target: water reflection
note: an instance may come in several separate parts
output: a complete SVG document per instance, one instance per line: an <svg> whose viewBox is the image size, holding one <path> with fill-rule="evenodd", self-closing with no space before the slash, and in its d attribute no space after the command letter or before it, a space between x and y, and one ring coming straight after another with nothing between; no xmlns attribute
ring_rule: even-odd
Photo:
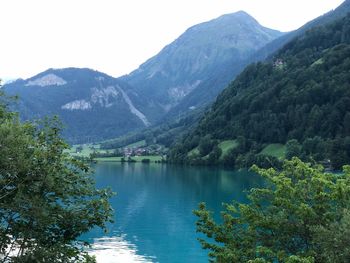
<svg viewBox="0 0 350 263"><path fill-rule="evenodd" d="M106 263L127 262L144 263L155 262L155 257L150 257L136 254L138 253L136 245L133 244L127 241L122 237L110 237L94 238L92 246L90 250L88 251L90 255L94 255L98 263Z"/></svg>
<svg viewBox="0 0 350 263"><path fill-rule="evenodd" d="M187 167L153 164L138 164L102 163L95 166L95 175L97 187L110 187L118 194L110 200L115 211L115 223L108 226L110 233L109 237L103 237L106 235L99 229L94 229L83 238L94 242L96 248L93 252L103 255L109 255L111 261L97 258L99 263L110 262L139 262L143 260L174 263L181 262L208 262L207 251L203 250L197 240L198 235L195 230L195 223L196 219L192 212L197 207L199 202L205 201L210 209L216 212L216 218L219 219L219 212L222 208L222 202L229 202L234 199L241 202L246 202L244 191L260 184L259 178L255 175L246 171L239 172L215 168L201 167ZM136 256L124 259L122 255ZM119 248L124 248L123 252L118 252ZM101 244L107 248L102 248Z"/></svg>

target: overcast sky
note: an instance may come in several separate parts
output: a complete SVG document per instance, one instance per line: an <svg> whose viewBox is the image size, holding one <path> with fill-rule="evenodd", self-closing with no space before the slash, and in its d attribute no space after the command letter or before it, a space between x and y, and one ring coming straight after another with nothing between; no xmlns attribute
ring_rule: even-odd
<svg viewBox="0 0 350 263"><path fill-rule="evenodd" d="M0 78L4 79L18 77L26 78L34 75L49 68L76 67L87 67L101 71L116 77L128 73L136 68L147 59L155 55L166 45L173 41L189 27L196 24L213 19L223 14L244 10L254 17L264 26L283 31L289 31L298 28L308 21L337 7L344 0L29 0L0 0L0 30L1 34L0 49Z"/></svg>

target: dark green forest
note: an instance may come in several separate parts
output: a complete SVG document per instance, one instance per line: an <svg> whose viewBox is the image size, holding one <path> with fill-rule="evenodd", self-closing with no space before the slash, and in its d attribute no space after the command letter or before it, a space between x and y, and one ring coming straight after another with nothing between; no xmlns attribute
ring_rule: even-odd
<svg viewBox="0 0 350 263"><path fill-rule="evenodd" d="M350 28L350 15L327 25L311 29L302 36L296 38L283 47L270 62L252 64L245 69L219 96L209 112L203 117L198 126L179 143L171 149L169 156L170 162L193 164L215 164L220 163L237 167L247 167L257 162L260 166L279 165L280 161L276 157L261 155L261 150L267 145L273 143L285 144L287 148L286 157L297 156L304 160L325 162L329 161L333 168L338 169L344 164L350 162ZM240 144L223 156L217 146L219 142L227 139L236 139ZM189 155L190 150L199 149L198 155Z"/></svg>

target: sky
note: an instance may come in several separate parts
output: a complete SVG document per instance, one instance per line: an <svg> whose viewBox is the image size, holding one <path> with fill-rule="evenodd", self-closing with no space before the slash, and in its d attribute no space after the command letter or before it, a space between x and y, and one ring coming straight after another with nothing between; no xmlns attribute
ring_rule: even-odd
<svg viewBox="0 0 350 263"><path fill-rule="evenodd" d="M0 78L4 80L15 78L27 78L35 75L49 68L80 67L86 67L101 71L115 77L129 73L151 57L157 54L163 47L176 39L190 26L216 18L221 15L243 10L253 16L258 22L264 26L286 32L296 29L311 20L339 6L344 0L29 0L0 0Z"/></svg>

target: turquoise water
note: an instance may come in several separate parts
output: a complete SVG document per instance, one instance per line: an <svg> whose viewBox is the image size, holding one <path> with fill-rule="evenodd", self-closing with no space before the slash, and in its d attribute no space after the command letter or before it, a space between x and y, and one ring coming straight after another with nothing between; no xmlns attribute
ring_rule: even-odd
<svg viewBox="0 0 350 263"><path fill-rule="evenodd" d="M210 209L216 212L220 211L222 202L228 202L234 199L242 202L246 201L244 191L260 184L260 179L255 175L246 171L234 171L215 168L201 167L184 167L169 165L132 163L134 164L108 163L100 163L95 166L95 175L97 187L110 187L118 194L110 200L115 211L115 223L109 225L109 233L104 233L99 229L95 229L83 237L93 243L91 254L95 254L99 263L120 262L208 262L207 251L203 250L196 238L201 237L195 230L196 219L191 210L196 209L199 202L204 201Z"/></svg>

